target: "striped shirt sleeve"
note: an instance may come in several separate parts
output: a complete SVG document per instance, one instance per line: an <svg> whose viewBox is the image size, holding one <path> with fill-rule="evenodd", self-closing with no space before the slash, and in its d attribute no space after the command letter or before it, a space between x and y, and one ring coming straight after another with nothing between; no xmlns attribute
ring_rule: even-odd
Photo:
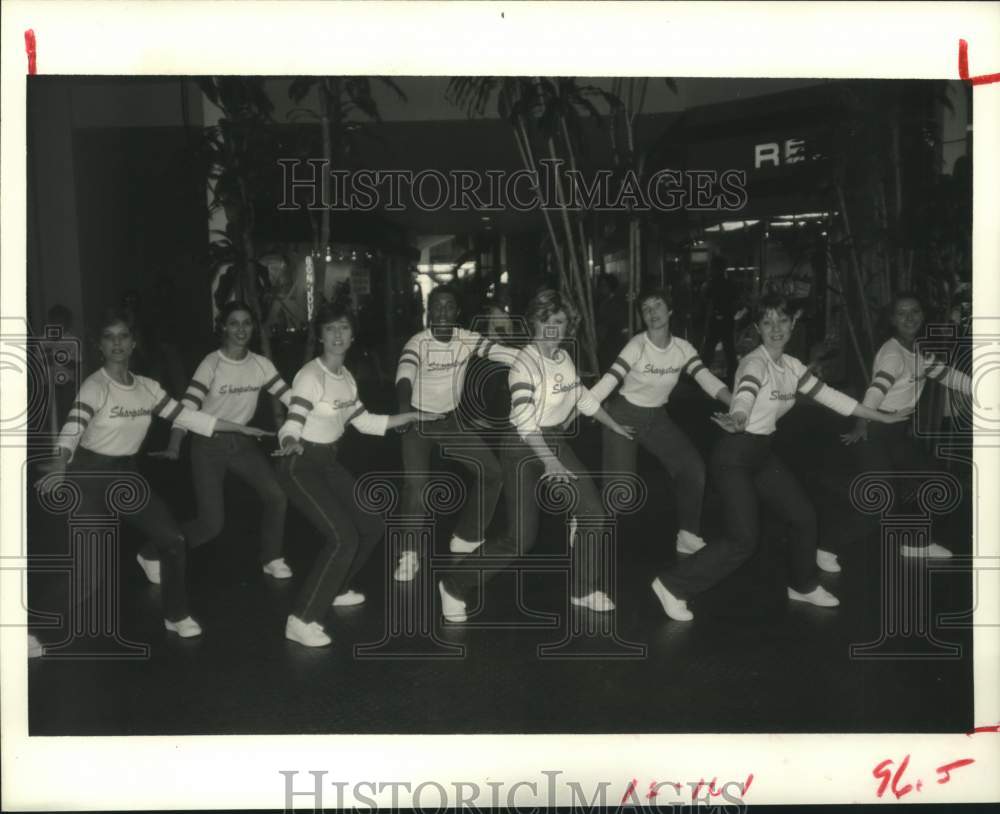
<svg viewBox="0 0 1000 814"><path fill-rule="evenodd" d="M181 400L185 407L195 410L200 410L209 391L214 377L216 365L213 358L214 354L208 354L199 365Z"/></svg>
<svg viewBox="0 0 1000 814"><path fill-rule="evenodd" d="M807 369L803 374L800 378L798 384L798 392L813 399L818 403L842 415L850 416L858 405L857 400L825 384Z"/></svg>
<svg viewBox="0 0 1000 814"><path fill-rule="evenodd" d="M271 361L265 357L261 357L260 362L265 377L265 381L261 388L266 390L273 396L279 399L286 408L290 406L292 395L291 388L284 380Z"/></svg>
<svg viewBox="0 0 1000 814"><path fill-rule="evenodd" d="M152 380L143 380L142 384L147 388L155 402L152 410L153 414L189 431L205 436L211 436L215 430L217 418L209 414L186 407L166 393L158 383Z"/></svg>
<svg viewBox="0 0 1000 814"><path fill-rule="evenodd" d="M385 435L388 427L389 415L370 414L360 401L357 406L348 419L346 423L350 424L361 433L372 435Z"/></svg>
<svg viewBox="0 0 1000 814"><path fill-rule="evenodd" d="M87 378L81 387L66 419L56 443L57 448L67 449L72 457L86 428L95 415L102 407L107 395L105 388L92 378Z"/></svg>
<svg viewBox="0 0 1000 814"><path fill-rule="evenodd" d="M293 380L292 390L287 417L278 433L279 446L287 436L297 440L301 437L307 418L322 395L322 384L317 378L311 366L307 365L300 370Z"/></svg>
<svg viewBox="0 0 1000 814"><path fill-rule="evenodd" d="M709 370L693 347L689 346L690 354L682 367L682 371L692 377L705 393L713 399L726 385Z"/></svg>
<svg viewBox="0 0 1000 814"><path fill-rule="evenodd" d="M501 364L509 366L513 364L519 351L515 348L487 339L489 345L485 349L482 355L484 355L492 361Z"/></svg>
<svg viewBox="0 0 1000 814"><path fill-rule="evenodd" d="M603 402L615 389L623 384L626 376L640 356L642 335L635 337L626 344L607 372L589 392L598 403Z"/></svg>
<svg viewBox="0 0 1000 814"><path fill-rule="evenodd" d="M535 364L529 355L522 353L510 368L508 378L511 400L510 421L522 437L540 431L539 418L541 414L541 407L536 400L536 387L531 368Z"/></svg>
<svg viewBox="0 0 1000 814"><path fill-rule="evenodd" d="M928 378L937 382L950 389L957 391L966 396L971 396L971 380L968 375L949 366L931 357L925 357L925 371Z"/></svg>
<svg viewBox="0 0 1000 814"><path fill-rule="evenodd" d="M766 374L766 370L763 361L756 359L750 359L739 374L730 408L730 413L741 412L748 416L750 415Z"/></svg>
<svg viewBox="0 0 1000 814"><path fill-rule="evenodd" d="M864 405L877 409L897 379L904 371L904 361L898 354L890 353L878 360L877 358L872 380L867 389L864 398Z"/></svg>
<svg viewBox="0 0 1000 814"><path fill-rule="evenodd" d="M184 394L181 398L181 404L193 410L200 410L211 386L217 364L213 359L214 354L210 354L201 361ZM179 429L186 432L185 428L174 422L173 429Z"/></svg>
<svg viewBox="0 0 1000 814"><path fill-rule="evenodd" d="M421 334L417 334L407 342L402 351L398 362L395 382L398 384L402 379L408 379L412 382L420 366L420 340Z"/></svg>

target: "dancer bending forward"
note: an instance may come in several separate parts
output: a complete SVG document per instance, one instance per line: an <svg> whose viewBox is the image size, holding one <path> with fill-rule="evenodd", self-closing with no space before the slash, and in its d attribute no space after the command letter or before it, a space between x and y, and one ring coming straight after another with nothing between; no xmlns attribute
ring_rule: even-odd
<svg viewBox="0 0 1000 814"><path fill-rule="evenodd" d="M352 313L340 306L322 305L315 318L316 332L322 344L322 354L302 367L293 381L291 404L287 418L279 432L280 449L273 455L282 457L278 475L291 500L323 537L325 542L286 622L287 639L314 648L332 643L321 622L330 605L356 605L365 602L364 594L348 589L351 579L357 574L384 533L384 520L359 508L355 496L355 477L337 460L338 441L349 424L364 434L384 435L387 429L419 420L432 421L438 417L414 411L392 416L369 414L359 399L355 380L343 363L357 330Z"/></svg>
<svg viewBox="0 0 1000 814"><path fill-rule="evenodd" d="M682 622L694 618L686 603L690 598L716 584L750 558L759 543L759 505L761 501L793 527L790 599L828 607L839 605L839 600L818 583L817 521L814 508L797 479L773 451L771 442L778 420L793 407L797 394L805 395L843 416L853 415L884 423L904 422L909 414L881 414L821 382L798 360L783 353L796 323L784 297L768 294L754 307L754 322L762 344L745 356L738 366L735 391L729 413L717 415L714 420L728 432L713 448L710 471L723 500L726 537L662 572L651 584L668 617Z"/></svg>
<svg viewBox="0 0 1000 814"><path fill-rule="evenodd" d="M512 444L504 446L502 457L507 528L505 536L485 552L493 564L481 570L485 582L505 568L517 555L529 552L537 539L540 509L535 497L539 479L554 483L574 483L578 497L573 513L579 518L608 516L589 474L558 430L575 408L593 417L616 432L631 439L634 433L611 418L581 383L571 356L561 346L578 322L573 308L558 292L543 289L529 303L526 316L533 333L533 341L519 352L510 370L511 422L517 432ZM570 597L572 604L601 613L615 609L602 573L595 565L601 559L599 532L582 522L570 541L572 547ZM479 580L480 570L467 570L451 574L439 583L443 614L449 621L466 621L467 596Z"/></svg>
<svg viewBox="0 0 1000 814"><path fill-rule="evenodd" d="M667 293L655 289L639 295L638 305L647 330L629 341L607 372L590 391L601 403L620 385L620 392L605 408L617 422L635 428L635 441L629 440L608 427L603 429L603 464L606 477L613 477L614 473L635 472L637 449L640 445L656 457L674 480L678 527L675 550L682 554L692 554L706 545L700 536L702 502L705 483L705 467L701 456L686 435L672 420L664 408L682 372L692 376L705 393L729 406L731 399L731 392L703 363L692 345L683 339L671 335L669 321L671 313Z"/></svg>

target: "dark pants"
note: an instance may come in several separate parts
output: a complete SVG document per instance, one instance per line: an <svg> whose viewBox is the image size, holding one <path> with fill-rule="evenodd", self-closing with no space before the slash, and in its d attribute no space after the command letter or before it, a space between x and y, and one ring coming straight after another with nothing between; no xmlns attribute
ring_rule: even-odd
<svg viewBox="0 0 1000 814"><path fill-rule="evenodd" d="M714 447L710 463L711 476L722 498L726 537L709 545L660 574L659 578L671 593L681 599L687 599L718 583L750 558L757 548L759 539L759 503L763 502L792 527L791 552L791 588L806 594L818 586L816 559L817 539L816 515L810 500L792 473L772 452L769 436L742 433L725 435Z"/></svg>
<svg viewBox="0 0 1000 814"><path fill-rule="evenodd" d="M605 427L603 429L603 465L606 478L613 477L613 473L636 472L637 445L643 447L657 458L673 479L679 529L696 534L700 532L702 503L705 484L705 467L700 455L688 438L672 421L663 407L651 408L637 407L620 395L604 408L619 424L633 427L636 431L636 441L631 441Z"/></svg>
<svg viewBox="0 0 1000 814"><path fill-rule="evenodd" d="M508 527L505 534L494 543L487 543L481 553L493 563L479 570L457 572L444 578L446 588L455 598L465 599L476 584L481 572L485 583L503 570L519 555L529 553L537 539L541 507L536 496L540 480L544 472L544 463L527 444L515 435L506 442L501 456L506 515ZM578 518L579 526L571 554L571 592L573 596L584 597L596 590L608 590L606 575L595 565L601 561L602 534L599 528L591 527L585 520L597 520L606 525L609 519L594 483L593 477L583 466L564 437L546 433L545 441L566 468L578 476L570 487L552 484L546 502L553 513L566 510L567 488L575 490L576 502L570 513ZM456 563L465 560L469 555L456 557Z"/></svg>
<svg viewBox="0 0 1000 814"><path fill-rule="evenodd" d="M485 531L493 517L503 480L500 463L477 433L459 426L456 416L452 414L444 420L411 427L402 437L402 454L404 474L402 514L422 516L427 513L423 503L423 494L428 481L431 453L434 446L451 447L456 461L468 471L471 477L470 495L460 513L454 531L455 535L469 542L482 542L485 538Z"/></svg>
<svg viewBox="0 0 1000 814"><path fill-rule="evenodd" d="M726 362L726 372L724 380L730 382L735 373L737 366L737 360L734 337L735 323L732 317L713 317L708 320L707 336L702 350L701 357L710 368L714 360L716 346L721 340Z"/></svg>
<svg viewBox="0 0 1000 814"><path fill-rule="evenodd" d="M926 451L917 438L912 438L910 423L884 424L871 422L868 427L867 440L858 442L856 446L861 474L879 472L932 472L943 468ZM834 550L840 548L839 543L853 543L872 534L879 528L880 520L879 516L861 512L851 505L839 524L831 524L830 536L837 538L828 544L824 534L824 546ZM913 503L920 484L915 481L906 494L899 495L897 502L905 506ZM916 541L911 539L910 545L915 545Z"/></svg>
<svg viewBox="0 0 1000 814"><path fill-rule="evenodd" d="M321 620L334 598L345 590L367 560L385 531L382 517L364 512L355 501L355 479L336 459L336 444L318 444L303 442L305 448L303 454L282 457L278 472L280 481L293 504L323 536L324 544L294 605L293 614L307 623Z"/></svg>
<svg viewBox="0 0 1000 814"><path fill-rule="evenodd" d="M184 526L184 534L190 545L194 547L214 538L221 532L224 522L224 482L227 472L231 472L253 488L257 495L261 509L260 533L261 537L261 561L265 564L282 556L283 534L287 498L275 475L273 467L258 445L255 439L235 433L220 433L210 437L195 436L191 443L192 474L198 514Z"/></svg>
<svg viewBox="0 0 1000 814"><path fill-rule="evenodd" d="M139 510L120 514L120 519L126 524L139 530L160 561L161 588L164 617L171 621L179 621L189 615L186 590L186 544L181 530L164 500L150 490L147 503ZM111 480L107 477L87 477L88 473L139 473L135 456L119 457L106 456L78 447L66 475L80 488L81 503L75 514L82 515L108 515L108 507L105 494ZM73 576L81 590L77 601L87 599L102 584L106 575L98 571ZM61 588L54 587L44 595L41 607L45 607L56 601L55 592L63 593Z"/></svg>

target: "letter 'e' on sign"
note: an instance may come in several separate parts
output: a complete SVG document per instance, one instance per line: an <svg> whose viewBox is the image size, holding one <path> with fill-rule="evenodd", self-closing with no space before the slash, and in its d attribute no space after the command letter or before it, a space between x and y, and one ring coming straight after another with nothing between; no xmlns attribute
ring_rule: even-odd
<svg viewBox="0 0 1000 814"><path fill-rule="evenodd" d="M789 139L784 142L784 158L786 164L801 162L805 160L805 156L804 141L800 139Z"/></svg>

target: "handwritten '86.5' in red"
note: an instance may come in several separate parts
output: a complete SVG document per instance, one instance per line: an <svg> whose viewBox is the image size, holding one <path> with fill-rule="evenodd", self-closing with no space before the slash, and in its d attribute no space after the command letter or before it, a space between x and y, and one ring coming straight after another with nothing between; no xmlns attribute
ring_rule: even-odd
<svg viewBox="0 0 1000 814"><path fill-rule="evenodd" d="M924 784L922 779L918 779L913 783L905 782L905 775L911 758L908 753L893 771L894 760L890 759L883 760L874 767L872 774L879 782L876 794L880 799L889 788L898 800L913 791L921 792ZM935 770L937 774L936 781L938 785L947 783L952 779L951 772L957 769L975 762L973 758L962 758L939 766Z"/></svg>

